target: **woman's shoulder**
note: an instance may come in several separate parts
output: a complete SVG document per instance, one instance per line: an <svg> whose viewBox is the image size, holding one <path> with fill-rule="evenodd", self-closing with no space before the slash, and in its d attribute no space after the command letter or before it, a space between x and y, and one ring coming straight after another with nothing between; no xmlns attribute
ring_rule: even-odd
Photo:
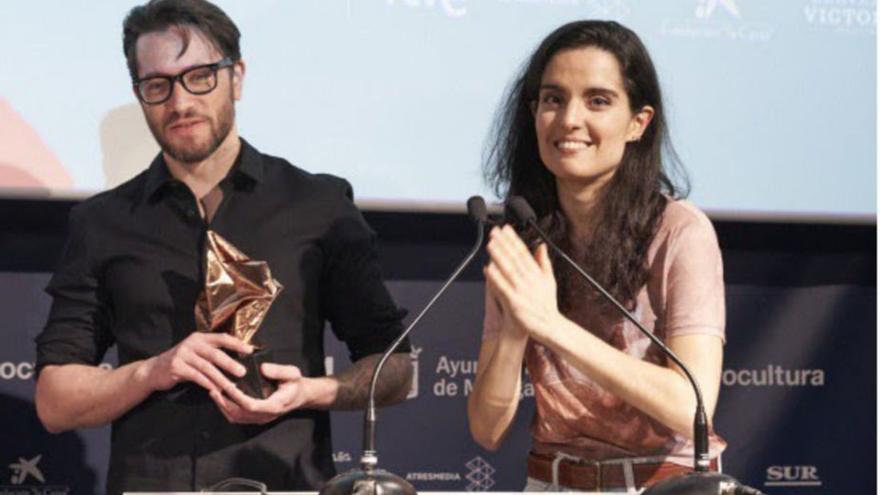
<svg viewBox="0 0 880 495"><path fill-rule="evenodd" d="M666 231L670 234L680 234L686 231L692 230L703 231L707 230L714 233L714 229L711 221L707 215L695 205L689 201L684 199L675 199L669 198L661 220L660 231Z"/></svg>
<svg viewBox="0 0 880 495"><path fill-rule="evenodd" d="M705 213L692 203L683 199L669 199L654 238L654 249L658 250L664 248L677 250L683 246L702 246L702 249L710 249L714 251L718 249L717 235L710 219Z"/></svg>

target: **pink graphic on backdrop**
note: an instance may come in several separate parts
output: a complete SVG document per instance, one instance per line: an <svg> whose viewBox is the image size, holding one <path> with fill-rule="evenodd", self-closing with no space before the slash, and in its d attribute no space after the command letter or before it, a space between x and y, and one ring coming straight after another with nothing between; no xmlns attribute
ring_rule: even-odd
<svg viewBox="0 0 880 495"><path fill-rule="evenodd" d="M56 155L47 145L34 129L19 115L8 101L0 96L0 188L11 188L66 189L72 188L72 179L70 173L65 169Z"/></svg>

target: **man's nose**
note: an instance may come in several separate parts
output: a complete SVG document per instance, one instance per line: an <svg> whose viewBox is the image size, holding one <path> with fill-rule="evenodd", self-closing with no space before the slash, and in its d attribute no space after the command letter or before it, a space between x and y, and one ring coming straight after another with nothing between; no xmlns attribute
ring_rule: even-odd
<svg viewBox="0 0 880 495"><path fill-rule="evenodd" d="M182 114L184 114L186 110L192 107L196 96L190 93L183 85L182 81L176 79L171 87L171 93L168 100L164 103L170 108Z"/></svg>

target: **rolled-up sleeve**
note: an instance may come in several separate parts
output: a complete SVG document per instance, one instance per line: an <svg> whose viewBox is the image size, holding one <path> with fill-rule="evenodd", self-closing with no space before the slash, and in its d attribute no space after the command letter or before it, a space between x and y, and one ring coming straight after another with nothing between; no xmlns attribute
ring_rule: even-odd
<svg viewBox="0 0 880 495"><path fill-rule="evenodd" d="M325 258L321 296L323 312L329 322L335 335L347 345L353 362L371 354L384 352L403 331L402 319L407 313L397 306L382 279L377 247L376 235L368 225L351 200L351 189L347 182L337 179L343 192L339 199L339 210L323 242ZM410 346L406 339L396 352L409 352Z"/></svg>
<svg viewBox="0 0 880 495"><path fill-rule="evenodd" d="M97 365L113 342L108 322L110 310L97 276L94 257L95 232L89 232L82 210L74 206L69 217L69 234L59 265L46 290L53 299L44 330L36 338L36 377L45 365L76 364Z"/></svg>

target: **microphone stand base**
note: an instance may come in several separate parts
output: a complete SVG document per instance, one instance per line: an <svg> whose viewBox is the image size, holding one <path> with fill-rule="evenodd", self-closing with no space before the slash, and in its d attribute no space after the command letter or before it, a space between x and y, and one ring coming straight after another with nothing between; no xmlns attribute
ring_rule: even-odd
<svg viewBox="0 0 880 495"><path fill-rule="evenodd" d="M693 472L688 474L665 479L645 490L641 495L722 495L735 493L731 490L740 485L735 478L716 472Z"/></svg>
<svg viewBox="0 0 880 495"><path fill-rule="evenodd" d="M375 470L353 469L344 473L339 474L326 482L320 491L318 495L416 495L416 491L412 484L392 473L382 470Z"/></svg>

